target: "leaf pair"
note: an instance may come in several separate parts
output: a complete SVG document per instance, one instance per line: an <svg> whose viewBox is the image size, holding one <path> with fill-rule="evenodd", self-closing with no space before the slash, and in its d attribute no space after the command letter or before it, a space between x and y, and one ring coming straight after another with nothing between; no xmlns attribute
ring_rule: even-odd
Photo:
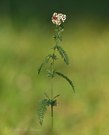
<svg viewBox="0 0 109 135"><path fill-rule="evenodd" d="M48 77L53 77L51 78L55 77L56 74L64 79L69 83L75 93L75 89L72 81L65 75L61 73L56 71L52 72L48 70L47 73L48 71ZM44 64L43 62L38 70L38 74L39 74L42 68L45 63ZM47 60L48 60L48 59L47 58ZM46 62L47 62L47 61L46 60Z"/></svg>
<svg viewBox="0 0 109 135"><path fill-rule="evenodd" d="M61 46L57 45L54 47L54 51L56 48L57 50L61 56L64 60L64 61L68 66L69 62L69 59L67 54ZM38 70L38 74L40 74L41 71L43 66L48 63L48 62L50 59L51 58L55 60L57 59L56 55L52 54L54 55L50 54L47 56L46 57L40 66Z"/></svg>
<svg viewBox="0 0 109 135"><path fill-rule="evenodd" d="M44 117L47 110L47 107L51 105L52 106L56 106L57 104L57 100L55 99L56 100L52 99L44 99L39 103L37 112L39 119L40 125L44 124L43 123Z"/></svg>

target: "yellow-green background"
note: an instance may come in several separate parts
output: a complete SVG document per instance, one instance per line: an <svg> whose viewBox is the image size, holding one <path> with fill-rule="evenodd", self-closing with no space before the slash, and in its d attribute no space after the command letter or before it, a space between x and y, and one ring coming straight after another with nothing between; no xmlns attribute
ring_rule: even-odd
<svg viewBox="0 0 109 135"><path fill-rule="evenodd" d="M75 85L76 93L74 94L71 88L65 80L59 78L55 78L54 85L54 94L60 94L58 101L58 105L55 109L54 114L54 129L57 135L109 135L109 61L109 41L108 2L104 1L70 1L43 1L18 1L7 0L1 1L0 16L0 135L52 135L49 131L50 127L50 108L46 113L44 122L42 127L39 125L37 115L37 105L40 100L44 98L44 92L47 92L50 96L50 81L44 71L41 75L37 75L37 69L45 56L53 50L50 49L54 46L53 33L54 26L51 22L51 16L54 11L61 12L61 11L67 15L67 19L64 25L65 29L63 33L63 38L62 45L68 54L70 61L70 65L66 66L62 60L58 61L56 67L57 70L61 71L72 79Z"/></svg>

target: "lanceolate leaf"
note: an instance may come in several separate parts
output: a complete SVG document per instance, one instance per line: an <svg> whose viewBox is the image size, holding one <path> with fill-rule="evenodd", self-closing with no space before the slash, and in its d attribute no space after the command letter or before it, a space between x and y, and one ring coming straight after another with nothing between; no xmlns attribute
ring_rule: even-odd
<svg viewBox="0 0 109 135"><path fill-rule="evenodd" d="M43 124L43 120L45 115L45 113L47 110L47 106L49 106L49 100L48 99L44 99L38 104L38 108L37 112L39 119L40 124L42 125Z"/></svg>
<svg viewBox="0 0 109 135"><path fill-rule="evenodd" d="M75 89L73 83L68 77L63 74L59 72L55 72L56 74L68 81L68 82L71 86L74 92L75 92Z"/></svg>
<svg viewBox="0 0 109 135"><path fill-rule="evenodd" d="M61 56L64 60L64 61L68 66L69 62L68 56L61 46L57 45L55 47L58 51Z"/></svg>
<svg viewBox="0 0 109 135"><path fill-rule="evenodd" d="M43 66L48 63L48 62L51 57L51 55L47 55L49 56L46 56L45 60L44 60L38 69L38 73L39 75L41 71Z"/></svg>
<svg viewBox="0 0 109 135"><path fill-rule="evenodd" d="M42 63L38 69L38 74L40 74L41 70L44 65L44 63Z"/></svg>

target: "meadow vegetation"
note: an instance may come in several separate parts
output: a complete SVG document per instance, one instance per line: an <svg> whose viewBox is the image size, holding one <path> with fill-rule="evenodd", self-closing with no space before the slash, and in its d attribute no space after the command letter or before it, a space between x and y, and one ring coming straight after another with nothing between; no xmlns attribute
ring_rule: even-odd
<svg viewBox="0 0 109 135"><path fill-rule="evenodd" d="M55 87L54 94L60 94L60 97L58 101L58 105L55 109L54 116L55 114L54 126L55 130L58 135L108 135L109 133L108 124L109 126L109 111L108 107L109 99L109 61L108 63L109 55L109 29L108 25L99 24L99 22L95 22L91 20L79 20L74 23L65 23L65 31L63 35L64 39L62 42L63 47L69 54L70 64L68 67L61 62L62 61L57 61L57 68L62 70L67 75L72 79L75 85L75 95L69 86L64 80L55 78ZM43 75L45 72L38 77L37 70L42 60L43 60L43 56L46 56L50 50L51 45L55 45L52 36L53 35L52 26L46 25L40 23L36 20L32 20L23 26L19 23L13 23L10 18L1 18L0 21L0 135L38 135L49 134L49 127L50 119L49 115L50 111L49 109L47 113L42 127L39 124L36 112L37 112L37 105L43 94L45 92L49 93L49 80L46 75Z"/></svg>

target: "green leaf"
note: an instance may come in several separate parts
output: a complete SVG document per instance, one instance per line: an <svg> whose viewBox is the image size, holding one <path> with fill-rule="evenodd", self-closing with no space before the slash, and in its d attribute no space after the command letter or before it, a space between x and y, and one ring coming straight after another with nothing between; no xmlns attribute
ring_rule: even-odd
<svg viewBox="0 0 109 135"><path fill-rule="evenodd" d="M44 60L41 64L39 68L38 69L38 73L39 75L44 65L48 63L49 59L51 58L51 54L47 56L46 56Z"/></svg>
<svg viewBox="0 0 109 135"><path fill-rule="evenodd" d="M38 104L38 108L37 112L39 119L40 124L42 125L43 123L44 117L47 110L47 106L51 105L50 104L48 99L44 99Z"/></svg>
<svg viewBox="0 0 109 135"><path fill-rule="evenodd" d="M55 96L52 98L55 99L60 96L59 94Z"/></svg>
<svg viewBox="0 0 109 135"><path fill-rule="evenodd" d="M38 69L38 74L40 74L41 70L44 65L44 63L42 63Z"/></svg>
<svg viewBox="0 0 109 135"><path fill-rule="evenodd" d="M75 92L75 89L73 83L68 77L63 74L59 72L55 72L56 74L68 81L68 82L71 86L74 92Z"/></svg>
<svg viewBox="0 0 109 135"><path fill-rule="evenodd" d="M58 51L61 56L64 60L64 61L68 66L69 62L68 55L67 54L61 46L57 45L55 47Z"/></svg>

